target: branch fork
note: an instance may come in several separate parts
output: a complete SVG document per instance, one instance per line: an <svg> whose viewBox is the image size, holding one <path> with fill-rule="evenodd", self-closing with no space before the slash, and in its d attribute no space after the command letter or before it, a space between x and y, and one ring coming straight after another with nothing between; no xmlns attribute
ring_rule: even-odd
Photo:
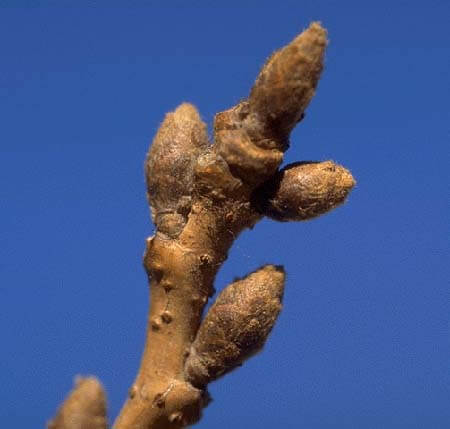
<svg viewBox="0 0 450 429"><path fill-rule="evenodd" d="M210 399L207 389L208 384L238 367L262 348L280 312L285 278L283 266L267 265L227 286L218 296L207 314L202 317L205 304L214 294L214 279L233 242L242 230L253 227L264 215L278 221L296 221L312 219L329 211L344 202L355 182L349 171L331 161L295 163L280 169L291 131L304 117L304 112L315 92L322 71L324 53L327 43L326 30L318 23L313 23L289 44L272 55L263 67L247 99L228 110L217 114L214 123L214 144L209 143L206 125L193 105L184 103L165 117L150 148L145 165L148 198L157 233L148 239L143 262L150 281L150 305L146 343L137 377L129 392L129 397L114 425L114 429L178 429L197 422ZM49 427L55 429L82 427L59 422L58 416ZM106 428L106 416L102 426L82 426L88 428ZM62 406L60 413L70 406L70 398Z"/></svg>

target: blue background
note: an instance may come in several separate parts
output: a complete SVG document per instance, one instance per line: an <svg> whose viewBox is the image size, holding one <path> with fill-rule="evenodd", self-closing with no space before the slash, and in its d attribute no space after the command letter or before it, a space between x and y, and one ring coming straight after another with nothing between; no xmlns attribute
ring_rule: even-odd
<svg viewBox="0 0 450 429"><path fill-rule="evenodd" d="M284 310L263 352L210 388L214 399L197 428L306 428L311 429L450 428L450 395L449 197L450 1L229 1L222 7L212 2L131 2L0 1L0 293L1 380L0 387L0 420L5 428L42 427L71 387L74 374L97 374L107 388L111 421L118 412L136 373L143 345L147 306L147 284L141 261L146 236L153 232L145 197L143 162L148 146L165 113L184 101L195 103L210 126L215 112L229 108L246 95L267 55L288 42L314 19L328 27L330 40L323 77L306 118L294 133L286 161L334 159L350 168L358 182L346 205L319 219L303 223L281 224L266 220L240 235L217 279L217 288L267 262L285 265L288 274Z"/></svg>

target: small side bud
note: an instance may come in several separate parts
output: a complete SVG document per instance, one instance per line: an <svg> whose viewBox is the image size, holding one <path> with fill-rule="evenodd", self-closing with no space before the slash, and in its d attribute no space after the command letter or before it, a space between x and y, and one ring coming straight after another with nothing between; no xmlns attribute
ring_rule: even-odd
<svg viewBox="0 0 450 429"><path fill-rule="evenodd" d="M107 429L106 406L106 400L103 388L99 381L94 377L78 377L74 388L59 409L54 419L47 424L47 429Z"/></svg>
<svg viewBox="0 0 450 429"><path fill-rule="evenodd" d="M296 163L286 166L268 182L258 189L255 194L254 203L264 215L279 221L298 221L311 219L327 212L342 204L355 184L355 180L348 170L332 161L314 162Z"/></svg>
<svg viewBox="0 0 450 429"><path fill-rule="evenodd" d="M243 279L234 282L223 290L207 314L200 327L185 364L185 373L188 380L195 386L202 387L240 365L248 358L261 350L280 312L284 286L285 274L282 267L271 265L267 265L249 275Z"/></svg>
<svg viewBox="0 0 450 429"><path fill-rule="evenodd" d="M327 32L318 22L314 22L289 44L273 54L263 67L250 93L249 102L251 111L256 114L261 122L267 122L273 129L277 129L283 135L287 135L302 117L303 113L314 95L323 67L324 52L327 45Z"/></svg>
<svg viewBox="0 0 450 429"><path fill-rule="evenodd" d="M151 146L146 160L145 167L149 202L151 206L153 220L162 231L169 235L175 235L184 225L183 221L190 209L193 178L193 167L198 156L206 149L208 142L206 124L201 120L197 110L193 105L184 102L173 112L167 114L156 135ZM170 215L168 219L163 219L165 215Z"/></svg>

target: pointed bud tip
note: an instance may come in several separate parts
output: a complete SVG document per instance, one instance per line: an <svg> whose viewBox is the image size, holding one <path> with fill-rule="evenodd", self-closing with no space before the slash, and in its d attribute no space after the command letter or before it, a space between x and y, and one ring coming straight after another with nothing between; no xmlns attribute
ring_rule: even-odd
<svg viewBox="0 0 450 429"><path fill-rule="evenodd" d="M283 294L285 278L286 276L284 268L282 265L274 265L270 264L262 267L253 273L248 276L252 277L256 280L252 284L264 286L266 295L272 295L280 300L281 300Z"/></svg>
<svg viewBox="0 0 450 429"><path fill-rule="evenodd" d="M94 401L103 400L105 396L104 389L100 381L96 377L92 376L88 376L84 377L77 374L74 381L74 391L81 392L82 395L90 398Z"/></svg>
<svg viewBox="0 0 450 429"><path fill-rule="evenodd" d="M316 33L316 34L325 38L326 38L327 34L327 32L326 28L323 27L321 22L319 21L312 21L309 26L305 31L307 32Z"/></svg>
<svg viewBox="0 0 450 429"><path fill-rule="evenodd" d="M188 119L186 120L200 121L200 115L197 109L193 104L186 102L184 102L177 107L173 113L175 118L179 118L184 120Z"/></svg>
<svg viewBox="0 0 450 429"><path fill-rule="evenodd" d="M277 265L269 264L261 268L262 269L273 272L279 273L283 276L285 276L285 270L283 265Z"/></svg>
<svg viewBox="0 0 450 429"><path fill-rule="evenodd" d="M323 49L328 45L327 31L321 24L321 23L317 21L311 23L308 28L299 34L290 44L300 46L307 52L315 47L321 48L318 50L323 52Z"/></svg>
<svg viewBox="0 0 450 429"><path fill-rule="evenodd" d="M356 185L356 181L349 170L343 168L344 171L342 172L341 181L341 186L344 188L349 190L349 191Z"/></svg>
<svg viewBox="0 0 450 429"><path fill-rule="evenodd" d="M334 177L335 182L337 187L344 189L348 189L350 191L352 187L356 184L356 182L350 171L341 165L334 162L334 161L329 160L319 163L317 163L316 166L325 172L331 172Z"/></svg>

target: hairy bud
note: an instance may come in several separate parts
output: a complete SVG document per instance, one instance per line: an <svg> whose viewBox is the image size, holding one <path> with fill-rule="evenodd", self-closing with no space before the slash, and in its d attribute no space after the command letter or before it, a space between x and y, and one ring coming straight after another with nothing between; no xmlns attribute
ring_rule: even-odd
<svg viewBox="0 0 450 429"><path fill-rule="evenodd" d="M236 281L225 288L221 293L207 314L200 327L188 358L185 364L185 372L188 380L195 386L203 386L235 368L241 365L244 360L261 350L272 328L281 309L281 303L283 292L285 275L282 267L271 265L267 265L252 273L243 279Z"/></svg>
<svg viewBox="0 0 450 429"><path fill-rule="evenodd" d="M319 23L314 22L288 45L273 54L263 67L250 93L249 102L251 111L257 114L261 122L265 122L273 128L277 128L282 134L288 134L302 117L304 111L314 95L323 66L324 53L327 43L327 32Z"/></svg>
<svg viewBox="0 0 450 429"><path fill-rule="evenodd" d="M289 133L302 118L305 110L314 95L323 66L323 57L327 43L326 30L318 23L312 23L309 28L302 33L289 44L273 54L263 67L247 99L230 109L216 115L214 124L215 142L215 150L227 163L233 175L252 187L256 187L271 177L275 173L282 161L284 151L289 147Z"/></svg>
<svg viewBox="0 0 450 429"><path fill-rule="evenodd" d="M174 236L184 225L186 215L190 210L193 181L193 167L199 155L206 149L208 142L206 124L202 121L195 107L187 103L183 103L173 112L167 114L154 139L146 160L145 167L149 202L151 206L153 219L157 226L159 231Z"/></svg>
<svg viewBox="0 0 450 429"><path fill-rule="evenodd" d="M74 388L59 410L54 419L47 425L48 429L107 429L106 406L106 400L102 385L95 377L85 377L87 378L78 377Z"/></svg>
<svg viewBox="0 0 450 429"><path fill-rule="evenodd" d="M264 215L279 221L298 221L311 219L325 213L342 204L355 184L355 180L348 170L332 161L323 162L307 162L295 163L287 166L255 192L254 202Z"/></svg>

